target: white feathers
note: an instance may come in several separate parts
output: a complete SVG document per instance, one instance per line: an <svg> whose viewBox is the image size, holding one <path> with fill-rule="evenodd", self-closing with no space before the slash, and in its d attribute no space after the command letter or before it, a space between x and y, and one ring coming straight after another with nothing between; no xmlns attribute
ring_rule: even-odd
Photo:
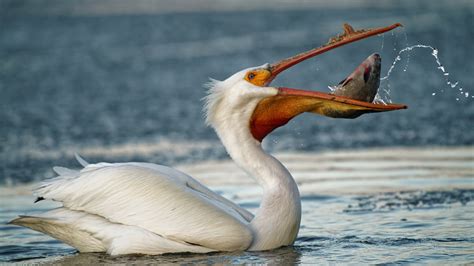
<svg viewBox="0 0 474 266"><path fill-rule="evenodd" d="M64 167L56 166L54 167L53 168L54 172L61 176L66 176L73 177L78 175L79 173L80 172L76 170L72 170Z"/></svg>
<svg viewBox="0 0 474 266"><path fill-rule="evenodd" d="M204 101L204 106L203 110L204 110L206 124L209 126L212 126L212 122L215 118L214 115L218 109L218 107L221 103L223 96L224 98L224 93L225 87L220 85L222 85L222 81L220 81L210 78L209 82L204 85L208 89L207 94L203 99Z"/></svg>
<svg viewBox="0 0 474 266"><path fill-rule="evenodd" d="M110 243L118 243L113 238L121 235L125 239L140 238L135 234L138 230L146 235L158 235L161 239L155 246L164 241L169 244L175 241L177 246L184 245L185 249L176 248L173 252L182 252L191 251L186 243L192 243L197 252L201 252L217 250L244 250L249 246L252 240L252 233L248 228L248 222L254 217L249 212L207 189L197 181L186 175L174 169L159 165L143 163L127 163L115 164L102 163L98 164L90 164L79 172L60 167L54 167L60 176L45 181L34 191L37 196L62 202L65 210L78 212L103 219L111 224L89 224L81 230L99 226L98 231L104 231L110 225L126 225L131 228L124 230L110 231L110 241L104 243L103 238L99 238L106 250L110 250ZM155 251L145 250L137 250L136 245L133 249L119 248L120 254L135 253L158 254L162 252L158 247ZM68 239L62 239L62 233L57 233L52 225L43 231L74 246L78 244ZM62 219L62 227L74 227L74 224L67 225L72 220ZM41 219L41 224L52 224L44 220L49 217L47 212ZM30 225L23 222L25 226L37 229ZM141 243L144 248L151 245ZM123 235L130 230L130 235ZM79 233L76 237L81 237Z"/></svg>
<svg viewBox="0 0 474 266"><path fill-rule="evenodd" d="M265 63L264 65L245 69L238 72L223 81L212 79L204 86L208 88L207 95L203 100L205 101L204 107L204 111L206 118L206 124L215 128L218 125L223 121L229 119L232 113L245 111L252 113L255 106L255 102L260 100L266 97L275 95L278 91L274 88L270 87L262 87L256 86L244 79L248 71L255 69L263 68L267 69L269 65ZM248 124L248 120L238 121Z"/></svg>
<svg viewBox="0 0 474 266"><path fill-rule="evenodd" d="M59 208L47 212L37 216L24 216L16 219L11 222L13 224L24 226L50 235L76 248L81 252L106 252L112 255L138 253L154 255L179 251L184 252L204 253L214 251L214 250L199 246L173 241L136 226L130 226L117 223L113 223L99 216L79 211L75 211L64 208Z"/></svg>
<svg viewBox="0 0 474 266"><path fill-rule="evenodd" d="M82 158L78 153L76 153L74 154L77 161L84 167L86 167L89 163Z"/></svg>
<svg viewBox="0 0 474 266"><path fill-rule="evenodd" d="M22 216L10 222L12 224L23 226L49 235L61 241L74 247L82 252L103 252L107 250L101 240L93 236L93 232L95 228L103 226L107 222L96 216L92 216L82 212L73 212L63 208L59 208L34 216ZM90 223L90 227L86 225Z"/></svg>

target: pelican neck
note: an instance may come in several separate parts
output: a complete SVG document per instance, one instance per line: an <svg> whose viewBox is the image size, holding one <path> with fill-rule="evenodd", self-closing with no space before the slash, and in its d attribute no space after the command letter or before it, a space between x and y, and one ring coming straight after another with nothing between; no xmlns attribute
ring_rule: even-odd
<svg viewBox="0 0 474 266"><path fill-rule="evenodd" d="M249 130L245 131L230 132L229 130L220 130L217 127L216 130L227 151L236 164L250 176L256 180L263 190L262 200L254 218L249 225L254 234L254 239L248 250L265 250L293 244L299 230L301 215L301 209L300 196L297 185L292 176L285 166L275 158L264 151L260 142L253 138Z"/></svg>

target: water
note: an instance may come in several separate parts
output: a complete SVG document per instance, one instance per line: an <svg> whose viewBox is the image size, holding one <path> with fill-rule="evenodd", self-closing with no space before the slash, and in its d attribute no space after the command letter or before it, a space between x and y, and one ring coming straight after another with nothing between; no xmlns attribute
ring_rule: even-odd
<svg viewBox="0 0 474 266"><path fill-rule="evenodd" d="M437 69L439 69L444 77L446 81L446 85L447 85L452 89L459 87L459 93L466 98L469 97L469 92L465 92L463 87L458 86L460 82L456 81L453 81L448 77L450 74L441 63L438 54L438 49L431 47L433 46L418 44L404 48L399 51L397 56L391 65L385 76L381 78L381 82L389 79L391 73L397 64L398 62L402 60L401 56L403 53L407 53L407 62L403 70L405 73L408 68L410 56L409 52L416 48L421 48L431 50L431 54L434 58L437 65ZM391 102L389 96L390 90L384 90L387 94L384 101L382 96L378 96L380 101L385 102ZM444 92L444 88L440 87L439 90L440 92ZM434 96L438 93L434 92L430 95ZM457 101L460 99L456 97ZM470 97L474 98L474 96Z"/></svg>
<svg viewBox="0 0 474 266"><path fill-rule="evenodd" d="M34 1L16 1L2 0L0 7L0 260L6 262L22 262L34 259L43 262L57 261L65 263L188 262L213 263L315 263L319 262L388 263L461 263L473 261L472 219L473 163L472 157L474 109L473 103L474 70L468 56L474 41L472 2L454 3L450 1L403 1L396 3L350 3L334 1L325 6L307 2L296 7L285 3L258 6L265 1L213 3L217 11L205 6L153 6L129 4L107 9L87 1L52 1L47 5L39 5ZM183 170L199 177L204 173L191 170L203 160L220 160L229 158L213 131L204 125L200 99L205 95L204 85L209 78L224 79L240 69L278 60L326 43L328 38L340 32L345 21L357 28L379 26L400 22L405 26L402 30L369 39L335 50L303 63L281 75L273 84L304 89L325 90L328 84L335 84L371 53L379 51L383 59L382 71L391 75L380 91L387 91L392 102L408 104L409 109L390 113L366 115L354 120L339 120L304 114L268 136L263 146L270 152L294 152L285 162L300 183L304 211L301 231L295 246L267 252L221 253L206 255L129 256L112 258L103 254L76 254L74 249L33 231L4 224L17 215L48 209L52 205L33 205L28 184L53 176L52 165L75 167L74 152L78 152L90 161L144 161L176 166L187 165ZM258 205L258 188L237 169L218 171L214 164L211 172L206 172L208 185L252 210ZM413 43L436 47L439 66L423 48L400 52ZM322 156L327 151L341 151L359 149L358 154ZM229 185L211 183L220 176L229 177ZM403 199L427 201L419 206L407 204ZM400 67L388 64L401 55ZM448 150L430 150L434 146L450 147ZM242 8L225 8L226 4ZM409 151L397 147L412 147ZM219 161L219 166L231 164Z"/></svg>
<svg viewBox="0 0 474 266"><path fill-rule="evenodd" d="M429 193L415 192L383 193L369 199L344 196L320 196L304 197L302 202L303 214L302 227L297 240L294 246L266 252L249 252L217 253L206 255L183 254L159 256L126 256L112 257L102 254L77 254L75 250L57 241L26 229L1 226L0 230L3 238L7 238L8 245L3 245L0 257L4 261L54 261L58 263L90 264L103 263L210 263L214 264L245 263L280 263L284 264L307 263L433 263L440 262L447 263L472 262L474 258L474 241L472 223L474 212L473 204L474 190L436 191L442 196L434 197ZM419 200L416 204L398 205L400 193L407 200ZM246 202L245 206L258 206L256 201ZM383 206L366 208L367 202ZM2 219L6 216L2 210Z"/></svg>
<svg viewBox="0 0 474 266"><path fill-rule="evenodd" d="M320 154L308 153L285 153L276 155L288 168L298 183L302 198L302 208L303 212L300 232L294 246L266 252L250 252L216 253L204 255L182 254L159 256L127 256L111 257L104 254L79 254L73 249L42 234L23 228L3 224L19 214L39 212L59 205L44 201L32 205L35 198L29 194L29 186L0 190L0 261L30 262L54 262L67 264L128 263L204 263L208 264L253 263L273 264L322 263L461 263L474 261L474 228L471 221L474 216L474 153L472 148L414 149L387 149L329 152ZM176 166L181 170L196 177L216 191L255 213L261 193L253 180L249 178L229 160L211 161Z"/></svg>

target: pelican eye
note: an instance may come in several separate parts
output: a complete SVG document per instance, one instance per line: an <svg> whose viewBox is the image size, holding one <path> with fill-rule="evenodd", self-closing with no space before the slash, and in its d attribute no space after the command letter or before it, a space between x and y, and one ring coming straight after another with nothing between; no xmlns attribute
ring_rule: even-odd
<svg viewBox="0 0 474 266"><path fill-rule="evenodd" d="M244 76L245 80L246 80L254 85L259 86L261 87L265 85L265 83L270 76L271 74L268 70L262 69L258 69L256 70L252 70L246 73L245 78Z"/></svg>

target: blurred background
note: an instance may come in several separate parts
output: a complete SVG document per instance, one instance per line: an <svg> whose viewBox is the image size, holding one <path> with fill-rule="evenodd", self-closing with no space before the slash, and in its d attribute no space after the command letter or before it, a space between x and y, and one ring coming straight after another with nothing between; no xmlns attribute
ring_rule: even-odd
<svg viewBox="0 0 474 266"><path fill-rule="evenodd" d="M474 74L472 44L474 40L474 1L321 1L275 1L199 0L195 1L149 0L76 0L72 1L0 0L0 184L12 184L40 180L53 175L51 165L74 166L73 155L76 151L91 161L146 161L170 165L201 160L227 158L226 152L213 131L204 125L201 99L206 93L204 85L210 77L221 80L244 68L278 60L326 43L329 38L341 32L343 23L348 22L356 28L377 27L401 22L404 28L334 50L297 66L281 75L272 85L327 91L327 86L337 84L371 53L378 52L382 57L382 77L386 73L402 48L422 43L437 48L439 59L450 76L442 74L430 49L416 49L408 53L402 53L390 76L381 83L381 91L389 90L392 102L408 104L409 110L363 116L354 120L340 120L304 114L268 137L263 146L270 151L317 151L374 147L471 146L474 140ZM453 89L448 82L460 82Z"/></svg>

